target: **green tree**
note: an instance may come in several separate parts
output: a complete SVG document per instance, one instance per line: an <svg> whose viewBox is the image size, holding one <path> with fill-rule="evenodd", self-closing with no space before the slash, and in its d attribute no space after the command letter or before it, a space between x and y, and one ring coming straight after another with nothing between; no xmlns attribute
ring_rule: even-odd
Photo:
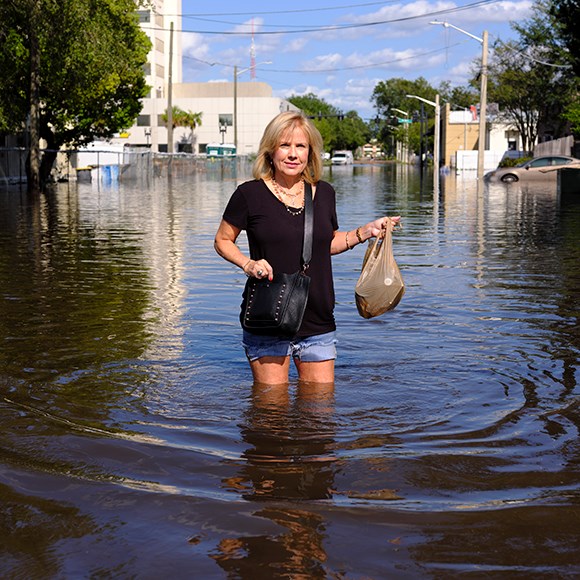
<svg viewBox="0 0 580 580"><path fill-rule="evenodd" d="M559 26L558 31L563 44L567 50L569 60L576 78L576 84L580 75L580 28L578 24L580 21L580 2L577 0L554 0L550 9L550 13L554 20ZM580 138L580 98L577 92L571 96L569 101L564 108L563 117L570 123L573 133Z"/></svg>
<svg viewBox="0 0 580 580"><path fill-rule="evenodd" d="M172 128L181 127L188 127L191 131L188 141L183 140L193 145L194 141L194 132L196 127L201 125L203 113L201 112L195 113L191 111L184 111L179 107L174 105L172 108ZM167 127L168 122L168 110L166 109L162 115L162 119Z"/></svg>
<svg viewBox="0 0 580 580"><path fill-rule="evenodd" d="M356 150L367 142L370 136L370 129L354 110L344 113L332 105L310 93L302 96L292 96L288 100L308 116L312 117L314 123L321 133L326 151L331 152L338 149Z"/></svg>
<svg viewBox="0 0 580 580"><path fill-rule="evenodd" d="M524 149L531 150L537 140L542 140L545 134L556 139L565 135L569 132L569 125L564 114L567 106L575 100L579 86L570 66L570 53L565 49L560 33L562 28L550 12L551 4L545 0L540 0L533 6L532 16L521 24L511 25L519 35L517 39L508 43L496 42L490 62L488 91L490 99L498 104L505 120L512 122L521 134Z"/></svg>
<svg viewBox="0 0 580 580"><path fill-rule="evenodd" d="M334 150L343 149L354 151L368 142L371 136L371 132L369 127L359 115L354 111L349 111L339 120L337 128L337 134L332 145Z"/></svg>
<svg viewBox="0 0 580 580"><path fill-rule="evenodd" d="M195 113L191 111L184 111L179 107L174 105L172 108L172 124L173 128L180 127L187 127L194 131L196 127L201 125L203 112ZM162 115L163 122L167 125L168 121L168 113L167 108Z"/></svg>
<svg viewBox="0 0 580 580"><path fill-rule="evenodd" d="M326 151L331 151L333 138L336 131L336 124L332 116L340 114L337 109L322 99L318 98L312 93L300 96L294 95L287 100L297 107L305 114L313 118L313 122L320 132L322 136L324 145Z"/></svg>
<svg viewBox="0 0 580 580"><path fill-rule="evenodd" d="M12 0L0 3L0 131L18 133L29 131L28 189L39 192L50 172L58 149L64 146L76 147L100 138L108 138L132 124L142 108L141 99L147 95L144 68L151 45L145 33L139 29L136 11L138 0L107 0L90 2L85 0ZM40 138L48 143L44 154L40 152Z"/></svg>
<svg viewBox="0 0 580 580"><path fill-rule="evenodd" d="M578 77L580 77L580 28L578 24L580 21L580 2L577 0L554 0L549 7L550 14L552 22L557 23L559 35L563 44L567 49L574 73Z"/></svg>
<svg viewBox="0 0 580 580"><path fill-rule="evenodd" d="M450 103L451 108L455 110L468 109L469 107L478 103L480 99L479 87L475 88L471 86L458 86L452 87L448 81L443 81L438 88L441 102L445 102Z"/></svg>
<svg viewBox="0 0 580 580"><path fill-rule="evenodd" d="M375 87L371 98L378 113L379 119L379 125L378 138L387 152L393 156L396 141L405 142L410 149L416 152L420 151L422 141L427 149L432 143L432 138L428 137L429 128L434 122L434 116L428 107L424 110L429 120L422 136L420 122L413 122L408 128L399 123L397 119L405 117L397 109L407 112L407 118L417 118L421 109L421 104L419 100L407 97L407 95L414 95L434 102L437 90L428 83L422 76L414 80L399 78L394 78L379 82Z"/></svg>
<svg viewBox="0 0 580 580"><path fill-rule="evenodd" d="M396 108L407 111L417 109L418 100L410 99L406 95L413 95L434 101L438 90L431 86L425 78L420 77L415 80L411 80L402 78L392 78L385 81L381 81L375 86L371 98L379 115L385 118L387 118L393 115L392 109Z"/></svg>

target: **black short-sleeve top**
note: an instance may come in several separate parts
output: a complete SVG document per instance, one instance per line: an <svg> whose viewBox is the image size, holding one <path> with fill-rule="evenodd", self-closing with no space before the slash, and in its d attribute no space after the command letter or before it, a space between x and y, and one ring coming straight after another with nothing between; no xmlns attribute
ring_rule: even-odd
<svg viewBox="0 0 580 580"><path fill-rule="evenodd" d="M276 197L262 180L252 180L240 185L233 194L228 203L223 215L225 221L239 229L246 230L252 260L266 259L276 272L293 273L300 269L304 228L304 211L299 215L292 215ZM335 331L334 308L335 301L330 248L334 233L338 228L335 199L335 191L329 183L321 181L316 186L313 205L314 211L314 226L312 259L307 273L311 278L308 302L302 325L298 333L301 338Z"/></svg>

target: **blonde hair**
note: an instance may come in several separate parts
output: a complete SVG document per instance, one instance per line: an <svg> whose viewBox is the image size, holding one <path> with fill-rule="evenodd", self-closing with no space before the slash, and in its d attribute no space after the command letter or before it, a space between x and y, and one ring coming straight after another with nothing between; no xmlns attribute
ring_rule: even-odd
<svg viewBox="0 0 580 580"><path fill-rule="evenodd" d="M307 165L303 173L304 180L312 184L316 184L321 179L323 167L321 156L323 148L323 141L320 133L314 125L302 112L289 111L281 113L271 120L267 126L261 139L258 154L253 166L253 175L255 179L270 179L274 177L274 170L272 158L275 151L280 145L285 135L297 128L302 129L308 138L309 151Z"/></svg>

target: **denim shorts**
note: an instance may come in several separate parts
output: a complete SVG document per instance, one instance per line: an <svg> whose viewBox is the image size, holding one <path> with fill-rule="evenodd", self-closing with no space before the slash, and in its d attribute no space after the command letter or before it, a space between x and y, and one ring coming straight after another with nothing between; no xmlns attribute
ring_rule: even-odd
<svg viewBox="0 0 580 580"><path fill-rule="evenodd" d="M244 330L242 343L249 361L254 361L263 357L280 357L291 356L305 362L318 362L336 359L336 332L332 332L301 339L300 338L290 339L252 334Z"/></svg>

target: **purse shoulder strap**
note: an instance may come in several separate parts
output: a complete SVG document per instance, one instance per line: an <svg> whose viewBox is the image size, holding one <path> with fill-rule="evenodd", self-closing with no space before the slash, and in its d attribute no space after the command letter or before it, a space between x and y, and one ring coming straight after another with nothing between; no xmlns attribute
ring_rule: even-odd
<svg viewBox="0 0 580 580"><path fill-rule="evenodd" d="M312 255L313 225L313 210L312 187L310 183L305 182L304 187L304 197L305 195L304 204L305 204L304 211L305 218L304 221L304 233L302 257L303 266L303 270L306 270L309 266Z"/></svg>

